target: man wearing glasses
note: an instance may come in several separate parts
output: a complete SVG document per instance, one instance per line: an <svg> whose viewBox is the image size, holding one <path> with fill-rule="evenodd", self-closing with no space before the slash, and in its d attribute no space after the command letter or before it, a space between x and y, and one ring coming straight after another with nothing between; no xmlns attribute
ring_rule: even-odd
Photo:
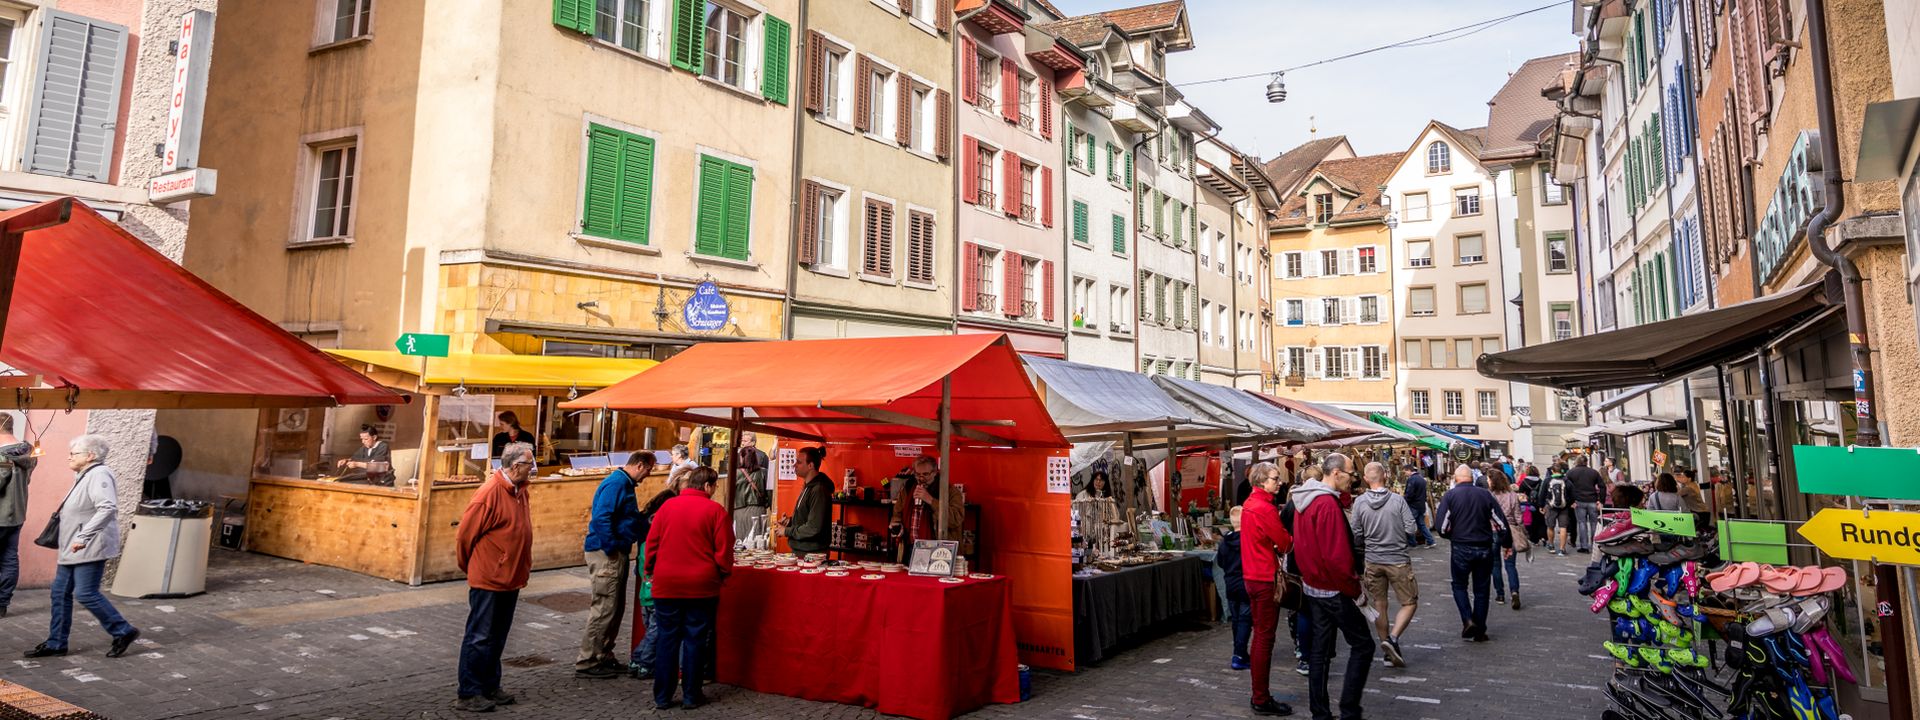
<svg viewBox="0 0 1920 720"><path fill-rule="evenodd" d="M504 446L501 458L502 467L477 490L460 520L457 538L458 566L467 574L469 586L469 614L459 659L458 710L477 712L491 712L495 706L513 704L515 697L501 689L501 662L520 590L526 586L530 574L532 537L527 485L535 469L532 444L515 441Z"/></svg>
<svg viewBox="0 0 1920 720"><path fill-rule="evenodd" d="M964 504L957 498L950 499L947 507L944 536L935 524L934 518L939 512L941 494L950 490L940 472L937 459L923 455L913 461L911 477L906 479L900 495L895 500L889 533L899 539L899 562L905 562L911 555L913 543L920 540L960 540L965 514Z"/></svg>

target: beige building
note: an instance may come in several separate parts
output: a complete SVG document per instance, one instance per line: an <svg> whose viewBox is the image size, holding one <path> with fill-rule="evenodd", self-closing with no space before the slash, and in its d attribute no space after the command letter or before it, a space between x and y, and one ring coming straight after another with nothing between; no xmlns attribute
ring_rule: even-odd
<svg viewBox="0 0 1920 720"><path fill-rule="evenodd" d="M792 337L798 338L889 336L951 332L953 325L953 169L949 161L953 66L950 15L940 14L932 0L908 2L811 2L808 7L804 54L796 65L803 90L797 159L801 177L793 291Z"/></svg>
<svg viewBox="0 0 1920 720"><path fill-rule="evenodd" d="M789 267L794 101L790 70L799 0L713 3L710 13L675 16L676 3L620 3L610 17L584 1L518 0L476 4L449 0L383 4L340 23L332 13L338 0L323 0L309 12L287 12L282 3L236 3L223 10L210 83L204 162L231 179L218 196L197 202L186 267L274 321L321 347L385 348L402 332L450 333L454 352L507 352L665 358L698 341L781 337ZM215 419L200 415L161 422L189 448L185 468L242 483L248 468L253 413ZM727 312L690 312L687 299L709 280Z"/></svg>
<svg viewBox="0 0 1920 720"><path fill-rule="evenodd" d="M1386 221L1390 205L1382 198L1387 179L1401 159L1399 153L1323 160L1307 168L1270 227L1274 301L1273 331L1279 386L1272 391L1281 397L1334 404L1359 413L1394 412L1395 340L1392 244Z"/></svg>
<svg viewBox="0 0 1920 720"><path fill-rule="evenodd" d="M1196 284L1199 296L1200 358L1201 381L1259 391L1264 377L1271 372L1271 358L1269 321L1262 315L1262 302L1270 297L1270 278L1264 250L1266 217L1281 205L1265 170L1234 148L1215 138L1198 143L1196 150Z"/></svg>

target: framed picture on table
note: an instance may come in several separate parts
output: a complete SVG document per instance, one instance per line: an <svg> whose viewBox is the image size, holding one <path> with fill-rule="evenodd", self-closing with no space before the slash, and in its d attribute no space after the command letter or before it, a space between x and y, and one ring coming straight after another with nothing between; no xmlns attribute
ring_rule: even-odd
<svg viewBox="0 0 1920 720"><path fill-rule="evenodd" d="M907 569L911 575L941 577L951 577L955 575L960 554L958 541L917 540L914 544Z"/></svg>

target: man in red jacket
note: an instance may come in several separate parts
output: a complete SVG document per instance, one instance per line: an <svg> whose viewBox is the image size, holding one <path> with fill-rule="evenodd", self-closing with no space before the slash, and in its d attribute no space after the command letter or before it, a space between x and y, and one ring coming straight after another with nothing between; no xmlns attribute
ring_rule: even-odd
<svg viewBox="0 0 1920 720"><path fill-rule="evenodd" d="M1294 532L1297 539L1295 561L1300 570L1306 603L1311 607L1312 628L1308 648L1310 706L1314 720L1332 720L1328 685L1335 630L1344 636L1349 650L1339 711L1340 720L1361 720L1361 699L1374 655L1375 644L1370 625L1354 602L1362 595L1360 579L1364 564L1341 501L1353 484L1352 460L1340 453L1330 453L1322 460L1323 480L1309 480L1294 489L1291 495L1295 510Z"/></svg>
<svg viewBox="0 0 1920 720"><path fill-rule="evenodd" d="M668 709L674 706L674 680L681 680L686 709L696 708L708 702L702 691L706 654L715 619L720 590L733 565L734 538L728 511L710 498L719 478L712 469L701 467L688 472L681 494L665 502L653 517L645 546L646 576L652 579L652 596L658 633L653 673L655 709Z"/></svg>
<svg viewBox="0 0 1920 720"><path fill-rule="evenodd" d="M1252 712L1259 715L1282 716L1291 714L1291 706L1275 701L1270 692L1270 671L1279 613L1276 579L1280 566L1279 556L1291 550L1293 540L1280 522L1276 496L1282 485L1280 469L1275 464L1262 462L1249 468L1249 481L1254 487L1241 511L1241 567L1252 614L1251 657Z"/></svg>
<svg viewBox="0 0 1920 720"><path fill-rule="evenodd" d="M495 706L513 704L515 697L501 689L502 659L520 591L528 582L531 566L532 534L527 485L535 468L532 445L524 443L507 443L502 450L502 468L476 490L458 525L456 563L467 574L469 586L469 614L459 658L458 711L491 712Z"/></svg>

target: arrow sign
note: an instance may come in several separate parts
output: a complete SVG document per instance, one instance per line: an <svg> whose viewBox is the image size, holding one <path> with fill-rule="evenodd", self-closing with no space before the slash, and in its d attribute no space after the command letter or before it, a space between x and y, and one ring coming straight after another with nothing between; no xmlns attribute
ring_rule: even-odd
<svg viewBox="0 0 1920 720"><path fill-rule="evenodd" d="M437 334L407 333L400 336L394 345L402 354L411 356L434 357L448 357L450 347L450 336Z"/></svg>
<svg viewBox="0 0 1920 720"><path fill-rule="evenodd" d="M1844 495L1887 499L1920 500L1920 452L1912 448L1857 447L1796 445L1791 447L1801 493Z"/></svg>
<svg viewBox="0 0 1920 720"><path fill-rule="evenodd" d="M1878 511L1867 514L1855 509L1830 508L1821 511L1799 528L1799 533L1807 540L1832 557L1840 559L1865 560L1891 564L1920 565L1920 513Z"/></svg>

